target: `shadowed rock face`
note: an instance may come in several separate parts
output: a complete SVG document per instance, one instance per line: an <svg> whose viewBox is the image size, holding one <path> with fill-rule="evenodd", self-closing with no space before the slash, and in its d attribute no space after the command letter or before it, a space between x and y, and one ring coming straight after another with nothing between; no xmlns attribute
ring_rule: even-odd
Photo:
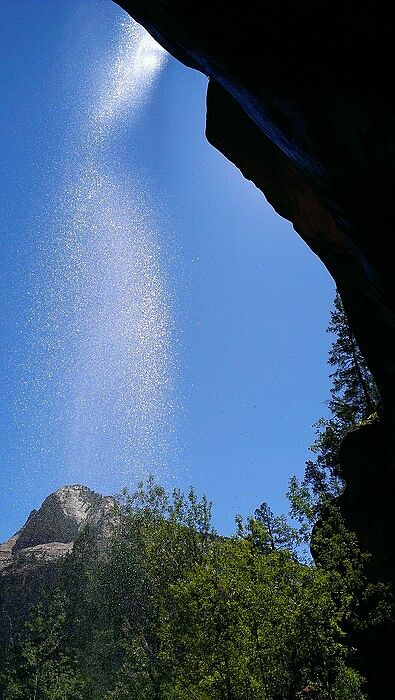
<svg viewBox="0 0 395 700"><path fill-rule="evenodd" d="M244 175L259 187L277 212L292 222L295 229L324 263L336 282L353 330L377 382L383 401L383 414L378 437L381 443L377 453L382 488L394 495L395 455L392 445L395 426L395 291L395 241L392 228L395 217L395 121L391 95L386 82L391 64L391 21L384 8L370 2L351 7L346 3L295 2L272 0L240 4L205 1L186 3L180 0L117 0L118 4L146 28L172 54L187 65L202 71L210 78L207 103L207 139L238 166ZM393 577L394 572L392 551L385 554L380 550ZM348 481L349 489L358 477L357 468Z"/></svg>
<svg viewBox="0 0 395 700"><path fill-rule="evenodd" d="M203 72L211 78L207 106L207 137L259 187L277 211L292 222L296 230L324 262L337 284L358 341L376 378L388 411L392 414L392 398L395 382L395 288L393 277L395 250L392 231L395 208L393 193L395 153L394 122L390 91L385 88L386 67L391 65L391 22L379 6L369 3L351 7L336 1L330 3L273 1L238 4L202 1L188 4L179 0L116 0L118 4L148 29L161 44L182 62Z"/></svg>
<svg viewBox="0 0 395 700"><path fill-rule="evenodd" d="M298 233L321 259L336 282L354 333L378 384L383 404L376 461L381 465L370 470L371 479L378 474L382 489L395 496L395 452L392 447L395 422L395 241L392 229L395 218L395 115L386 81L391 63L391 20L380 6L367 3L357 8L338 2L325 3L276 1L246 3L242 5L213 2L186 3L179 0L116 0L119 4L147 29L172 54L187 65L199 69L210 78L207 101L207 139L238 167L245 177L253 181L280 215L290 220ZM384 553L380 543L381 566L395 579L393 551ZM357 468L347 481L349 491L359 477ZM350 509L356 502L357 496L349 499Z"/></svg>
<svg viewBox="0 0 395 700"><path fill-rule="evenodd" d="M394 492L395 465L392 444L395 421L393 396L395 392L395 244L393 233L395 214L395 117L390 90L386 89L385 67L391 64L391 23L383 8L373 2L351 7L344 3L288 2L275 0L240 4L213 2L186 3L179 0L118 0L118 4L144 25L160 43L182 62L207 74L210 79L207 103L207 138L260 188L277 212L293 223L295 229L324 263L336 282L355 335L379 386L384 408L380 441L381 479L386 481L385 488Z"/></svg>
<svg viewBox="0 0 395 700"><path fill-rule="evenodd" d="M107 540L111 532L111 525L114 521L114 510L115 502L112 497L105 497L92 491L86 487L78 485L62 487L47 497L38 511L33 510L22 528L6 542L0 545L0 572L6 573L19 568L31 567L44 562L55 560L71 550L75 540L85 527L89 526L94 533L98 542Z"/></svg>

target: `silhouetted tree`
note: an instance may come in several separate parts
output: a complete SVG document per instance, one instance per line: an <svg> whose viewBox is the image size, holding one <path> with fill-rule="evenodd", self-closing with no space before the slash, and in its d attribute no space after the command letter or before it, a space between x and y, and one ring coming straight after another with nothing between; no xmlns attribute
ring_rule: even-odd
<svg viewBox="0 0 395 700"><path fill-rule="evenodd" d="M334 306L327 331L335 336L329 354L328 363L333 370L330 375L331 381L330 397L328 404L330 414L329 418L321 418L316 424L317 437L310 449L315 454L315 459L306 462L305 481L319 499L338 495L343 486L338 457L340 443L347 432L362 422L374 417L379 405L379 396L376 384L369 370L351 329L339 294L337 293L334 302Z"/></svg>

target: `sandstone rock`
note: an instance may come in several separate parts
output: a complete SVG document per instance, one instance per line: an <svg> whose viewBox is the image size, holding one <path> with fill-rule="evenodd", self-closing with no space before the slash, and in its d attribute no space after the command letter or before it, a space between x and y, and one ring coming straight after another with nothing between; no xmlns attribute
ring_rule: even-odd
<svg viewBox="0 0 395 700"><path fill-rule="evenodd" d="M395 453L393 446L395 423L395 241L392 228L395 217L395 111L388 85L391 80L391 22L385 4L351 6L336 0L323 6L311 1L296 3L289 0L225 4L216 1L184 3L176 0L116 0L118 4L140 23L172 54L187 65L202 71L210 78L207 102L207 136L210 142L239 167L245 176L253 181L280 215L286 218L327 267L337 285L354 334L376 380L383 401L376 453L369 479L379 479L379 490L395 500ZM392 547L384 553L381 543L370 540L373 553L381 557L381 565L395 583L395 559ZM362 511L361 503L357 505L359 472L348 470L348 506ZM363 517L358 530L362 540L367 539ZM349 512L349 521L355 522L354 514Z"/></svg>
<svg viewBox="0 0 395 700"><path fill-rule="evenodd" d="M23 527L8 540L0 545L0 573L6 574L11 569L25 568L26 565L33 566L47 561L53 561L71 551L75 540L85 527L89 527L100 545L105 546L105 542L109 539L116 517L115 499L108 496L103 496L81 485L74 485L62 487L45 499L39 510L32 511Z"/></svg>

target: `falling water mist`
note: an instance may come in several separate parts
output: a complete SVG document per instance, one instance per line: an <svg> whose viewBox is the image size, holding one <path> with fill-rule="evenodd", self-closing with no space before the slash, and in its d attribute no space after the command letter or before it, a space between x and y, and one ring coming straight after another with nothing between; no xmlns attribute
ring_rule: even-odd
<svg viewBox="0 0 395 700"><path fill-rule="evenodd" d="M166 59L166 54L142 28L130 20L121 24L120 41L85 118L64 176L64 184L57 200L50 246L44 246L42 264L47 270L45 290L41 286L37 299L34 322L40 348L40 370L35 377L49 399L50 430L56 433L65 464L61 466L68 480L83 481L92 478L99 486L106 484L109 473L118 486L150 472L158 474L167 466L168 455L173 450L172 397L174 363L171 345L172 318L168 287L161 263L160 236L147 189L119 162L114 163L111 147L121 128L131 129L140 117ZM49 428L43 425L43 443L40 449L45 451L45 432Z"/></svg>

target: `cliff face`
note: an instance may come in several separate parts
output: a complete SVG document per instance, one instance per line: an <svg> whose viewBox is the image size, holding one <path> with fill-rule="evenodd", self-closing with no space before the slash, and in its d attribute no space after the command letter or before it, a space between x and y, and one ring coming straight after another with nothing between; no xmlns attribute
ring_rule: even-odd
<svg viewBox="0 0 395 700"><path fill-rule="evenodd" d="M0 575L5 576L29 571L33 572L38 568L56 560L72 550L75 540L85 527L89 526L99 544L105 542L111 534L111 529L115 514L114 510L115 502L113 498L100 495L83 486L74 485L62 487L47 497L39 509L32 511L23 527L7 541L0 545Z"/></svg>
<svg viewBox="0 0 395 700"><path fill-rule="evenodd" d="M379 6L368 3L353 8L337 1L330 3L258 2L228 4L200 1L186 4L178 0L116 0L118 4L139 22L168 50L179 60L205 73L210 79L207 107L207 138L259 187L277 211L292 222L296 230L324 262L337 284L355 333L389 407L395 386L395 288L393 277L395 250L392 232L395 205L393 195L395 152L394 115L390 93L385 87L386 66L390 66L391 40L389 18ZM374 52L369 48L375 39Z"/></svg>
<svg viewBox="0 0 395 700"><path fill-rule="evenodd" d="M59 561L72 550L76 539L87 526L97 545L99 554L104 552L118 517L113 497L105 497L83 486L75 485L62 487L47 497L39 509L31 512L26 522L19 531L0 546L0 670L7 663L9 646L17 636L24 624L33 605L43 598L43 592L52 590L61 581L62 573Z"/></svg>
<svg viewBox="0 0 395 700"><path fill-rule="evenodd" d="M352 328L376 380L383 400L383 418L375 434L376 448L369 451L370 464L366 466L366 454L361 462L365 481L378 477L387 502L395 495L395 459L392 445L395 426L395 284L394 280L395 244L392 231L395 214L393 187L395 180L395 114L387 84L391 62L391 22L382 6L368 3L352 7L344 3L280 2L221 3L200 1L186 4L178 0L117 0L118 4L146 28L172 54L187 65L200 70L210 77L207 104L207 136L210 142L239 167L243 174L258 186L278 213L291 221L296 230L328 268L340 292ZM357 464L354 470L347 469L348 498L343 500L345 514L354 525L358 521L362 539L366 539L363 509L358 482L360 478ZM370 536L370 545L380 558L380 566L395 580L394 555ZM383 508L381 530L395 531L394 513ZM354 435L354 454L358 454L358 437Z"/></svg>

